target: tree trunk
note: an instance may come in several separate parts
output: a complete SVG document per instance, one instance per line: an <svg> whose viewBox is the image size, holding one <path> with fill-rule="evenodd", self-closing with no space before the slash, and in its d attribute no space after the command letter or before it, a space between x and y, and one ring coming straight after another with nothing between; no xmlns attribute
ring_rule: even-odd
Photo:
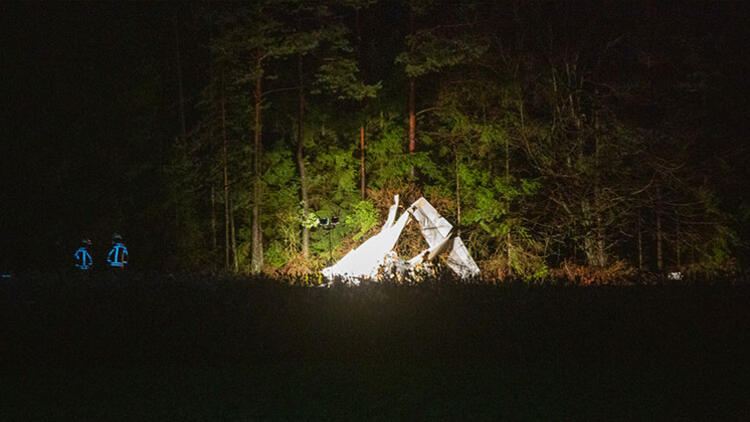
<svg viewBox="0 0 750 422"><path fill-rule="evenodd" d="M360 128L360 138L361 164L360 168L361 172L361 184L360 188L361 192L361 200L365 200L366 194L365 171L365 138L364 123L361 123ZM362 61L361 32L361 28L360 11L359 7L355 7L355 22L357 46L357 51L358 61L361 65Z"/></svg>
<svg viewBox="0 0 750 422"><path fill-rule="evenodd" d="M257 74L254 92L254 145L253 147L254 159L253 207L252 212L252 249L251 272L255 274L259 273L263 266L263 256L262 233L260 219L261 183L261 171L260 167L261 163L261 144L262 116L261 112L262 100L262 60L260 54L256 61L256 68Z"/></svg>
<svg viewBox="0 0 750 422"><path fill-rule="evenodd" d="M581 202L582 218L582 223L584 228L583 241L583 250L585 254L587 264L593 266L598 267L605 266L605 262L601 252L602 245L600 241L599 225L598 216L593 208L596 206L591 204L588 198L584 198Z"/></svg>
<svg viewBox="0 0 750 422"><path fill-rule="evenodd" d="M409 77L408 107L409 121L408 135L409 141L409 154L413 154L415 152L416 144L415 138L416 132L415 97L415 77ZM412 8L410 11L410 34L414 35L414 12ZM415 175L414 167L412 165L410 172L410 176L414 179Z"/></svg>
<svg viewBox="0 0 750 422"><path fill-rule="evenodd" d="M638 258L638 267L639 271L643 271L643 253L642 236L641 217L641 213L639 209L638 213L637 230L637 236Z"/></svg>
<svg viewBox="0 0 750 422"><path fill-rule="evenodd" d="M657 268L660 273L663 269L663 242L662 219L661 215L657 209L656 220L656 242L657 264Z"/></svg>
<svg viewBox="0 0 750 422"><path fill-rule="evenodd" d="M235 224L235 220L233 210L230 203L230 217L231 239L231 246L233 266L233 271L235 274L239 272L239 259L237 251L236 237Z"/></svg>
<svg viewBox="0 0 750 422"><path fill-rule="evenodd" d="M415 138L416 129L415 104L415 82L414 78L409 78L409 105L408 103L409 111L409 130L408 134L409 138L409 154L414 153L416 145Z"/></svg>
<svg viewBox="0 0 750 422"><path fill-rule="evenodd" d="M225 271L229 271L230 267L230 230L229 193L228 170L227 136L226 129L226 95L224 83L224 70L222 69L221 102L222 134L223 148L222 146L223 164L224 200L225 243L224 247L225 253Z"/></svg>
<svg viewBox="0 0 750 422"><path fill-rule="evenodd" d="M509 229L505 239L506 247L506 274L510 274L511 269L512 255L512 244L511 233ZM510 183L510 174L509 170L510 166L509 147L509 137L505 136L505 177L506 183Z"/></svg>
<svg viewBox="0 0 750 422"><path fill-rule="evenodd" d="M679 270L681 267L681 233L679 213L676 216L676 236L675 241L676 259L677 269Z"/></svg>
<svg viewBox="0 0 750 422"><path fill-rule="evenodd" d="M361 124L360 129L360 140L361 162L361 200L365 200L366 195L365 172L365 135L364 124Z"/></svg>
<svg viewBox="0 0 750 422"><path fill-rule="evenodd" d="M457 235L460 235L461 227L461 204L460 187L459 158L458 151L455 151L455 176L456 192L457 214Z"/></svg>
<svg viewBox="0 0 750 422"><path fill-rule="evenodd" d="M179 27L176 15L173 18L173 26L175 38L175 43L176 47L175 51L176 59L176 70L178 86L178 108L180 128L180 139L184 140L186 136L186 128L184 104L184 99L183 80L181 68L180 45Z"/></svg>
<svg viewBox="0 0 750 422"><path fill-rule="evenodd" d="M303 67L302 56L298 54L299 92L298 136L297 155L297 161L300 173L301 199L302 200L303 214L304 219L307 220L309 206L307 182L303 151L304 135L304 116L305 102L303 80ZM302 252L305 259L309 258L309 228L303 224L302 233Z"/></svg>
<svg viewBox="0 0 750 422"><path fill-rule="evenodd" d="M217 249L217 241L216 218L216 209L215 188L212 183L210 190L211 214L211 226L212 254L215 258L215 254Z"/></svg>
<svg viewBox="0 0 750 422"><path fill-rule="evenodd" d="M602 192L601 185L600 162L599 121L597 112L594 112L594 128L595 132L594 137L595 147L594 151L595 179L595 187L594 206L596 230L596 249L598 265L602 267L607 265L605 233L602 215Z"/></svg>
<svg viewBox="0 0 750 422"><path fill-rule="evenodd" d="M597 226L596 233L597 238L596 249L598 265L602 267L607 266L606 243L604 233L604 228L602 220L601 212L597 210L596 217L596 222Z"/></svg>

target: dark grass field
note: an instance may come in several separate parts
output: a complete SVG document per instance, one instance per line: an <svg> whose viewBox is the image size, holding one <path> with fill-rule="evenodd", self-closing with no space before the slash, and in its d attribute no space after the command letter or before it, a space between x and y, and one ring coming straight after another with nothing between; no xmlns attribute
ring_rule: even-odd
<svg viewBox="0 0 750 422"><path fill-rule="evenodd" d="M616 287L583 287L461 284L444 280L406 286L387 283L325 288L296 287L269 280L190 276L151 276L130 274L119 278L104 274L89 278L34 275L3 280L0 289L0 420L329 420L334 419L469 420L750 420L750 287L731 283Z"/></svg>

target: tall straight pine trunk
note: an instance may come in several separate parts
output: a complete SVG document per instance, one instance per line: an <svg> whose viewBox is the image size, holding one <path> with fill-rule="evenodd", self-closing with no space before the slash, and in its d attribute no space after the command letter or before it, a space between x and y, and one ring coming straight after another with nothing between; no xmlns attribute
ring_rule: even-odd
<svg viewBox="0 0 750 422"><path fill-rule="evenodd" d="M236 237L235 224L235 219L233 211L233 208L230 203L230 234L231 240L232 260L234 274L239 272L239 257L237 251Z"/></svg>
<svg viewBox="0 0 750 422"><path fill-rule="evenodd" d="M510 272L512 269L512 262L513 258L512 251L513 251L512 240L510 228L506 234L506 249L507 269L506 273L510 274ZM509 137L505 137L505 177L506 183L510 184L510 154Z"/></svg>
<svg viewBox="0 0 750 422"><path fill-rule="evenodd" d="M222 68L221 102L222 134L223 177L224 205L225 239L224 245L225 257L225 270L230 271L230 219L229 196L228 167L227 137L226 128L226 95L224 79L224 71Z"/></svg>
<svg viewBox="0 0 750 422"><path fill-rule="evenodd" d="M638 259L638 267L639 271L643 271L644 267L643 266L643 252L642 233L641 212L639 208L638 212L637 231L637 237Z"/></svg>
<svg viewBox="0 0 750 422"><path fill-rule="evenodd" d="M408 134L409 140L409 154L414 153L416 146L416 142L415 138L416 132L415 100L415 81L413 77L409 79L409 84L408 103L409 111L408 109L409 117L409 130Z"/></svg>
<svg viewBox="0 0 750 422"><path fill-rule="evenodd" d="M184 101L183 77L181 67L180 42L180 38L178 21L176 16L173 16L173 27L175 38L175 49L176 71L178 86L178 109L180 128L180 139L183 140L186 138L186 125Z"/></svg>
<svg viewBox="0 0 750 422"><path fill-rule="evenodd" d="M300 183L303 214L306 221L309 208L308 194L308 190L303 150L304 136L304 119L305 103L302 56L298 54L299 98L297 148L297 161L300 173ZM302 233L302 252L305 259L309 258L309 228L303 224Z"/></svg>
<svg viewBox="0 0 750 422"><path fill-rule="evenodd" d="M655 210L656 218L656 231L655 235L656 241L656 248L657 268L659 272L663 272L663 231L661 210L662 206L662 200L661 191L657 186L657 202Z"/></svg>
<svg viewBox="0 0 750 422"><path fill-rule="evenodd" d="M416 147L416 124L415 101L415 77L409 77L408 82L409 82L408 93L408 103L409 125L408 131L409 149L409 154L414 154ZM414 12L412 8L410 11L410 34L414 35ZM411 177L415 178L415 171L412 165L410 172ZM411 51L412 55L413 51Z"/></svg>
<svg viewBox="0 0 750 422"><path fill-rule="evenodd" d="M361 200L365 200L366 195L365 162L365 130L364 121L360 125L360 177L361 175L360 185ZM357 41L357 51L359 63L362 63L361 31L360 9L355 7L355 22Z"/></svg>
<svg viewBox="0 0 750 422"><path fill-rule="evenodd" d="M254 161L253 205L252 214L252 247L251 272L255 274L259 273L263 266L263 252L262 235L260 219L261 183L261 141L262 119L261 109L262 103L262 56L259 54L256 60L256 70L257 74L255 83L254 94L254 143L253 147Z"/></svg>
<svg viewBox="0 0 750 422"><path fill-rule="evenodd" d="M212 182L210 189L211 216L211 222L210 220L211 230L211 237L212 253L214 257L218 246L217 241L216 216L216 208L215 187Z"/></svg>
<svg viewBox="0 0 750 422"><path fill-rule="evenodd" d="M361 162L361 200L364 200L366 196L365 171L365 135L364 124L361 124L360 129L360 140Z"/></svg>
<svg viewBox="0 0 750 422"><path fill-rule="evenodd" d="M663 237L662 218L660 214L657 209L656 222L656 242L657 264L657 268L660 273L663 269Z"/></svg>

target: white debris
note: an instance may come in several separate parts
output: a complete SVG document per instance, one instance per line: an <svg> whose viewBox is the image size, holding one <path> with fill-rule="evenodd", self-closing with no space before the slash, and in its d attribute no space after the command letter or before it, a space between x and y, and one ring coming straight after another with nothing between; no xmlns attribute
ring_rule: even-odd
<svg viewBox="0 0 750 422"><path fill-rule="evenodd" d="M453 226L435 210L435 208L423 197L415 201L410 208L414 210L412 214L419 224L422 234L430 247L431 255L431 259L443 252L449 252L447 262L448 266L458 275L462 278L467 278L479 275L480 270L472 258L459 236L453 236ZM448 245L443 243L448 241Z"/></svg>
<svg viewBox="0 0 750 422"><path fill-rule="evenodd" d="M460 277L467 278L479 275L479 270L460 238L453 233L453 226L438 213L426 199L420 198L416 201L396 220L399 197L397 194L394 198L394 204L390 207L388 217L380 232L367 240L362 244L348 253L337 263L324 269L322 273L327 279L341 278L356 283L362 279L375 279L383 268L397 268L400 272L404 268L413 269L427 264L441 254L448 253L447 264ZM412 217L416 220L429 247L408 261L400 260L393 250L402 231Z"/></svg>

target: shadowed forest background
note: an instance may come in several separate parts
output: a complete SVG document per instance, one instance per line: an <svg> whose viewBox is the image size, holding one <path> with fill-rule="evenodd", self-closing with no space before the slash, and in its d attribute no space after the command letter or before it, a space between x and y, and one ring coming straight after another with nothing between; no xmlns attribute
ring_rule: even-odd
<svg viewBox="0 0 750 422"><path fill-rule="evenodd" d="M740 2L347 0L331 1L264 0L253 2L0 2L0 346L0 420L484 420L750 420L750 339L747 277L750 201L744 194L748 185L749 5ZM379 230L396 193L407 206L422 195L453 224L482 271L484 280L460 280L444 271L416 282L389 279L350 286L335 282L318 289L316 272ZM104 258L114 231L124 236L130 255L128 272L106 272ZM83 236L93 240L94 271L74 272L72 256ZM397 252L407 259L427 246L414 222L402 234ZM341 218L331 232L318 227L319 218ZM664 278L675 270L685 274L683 281Z"/></svg>
<svg viewBox="0 0 750 422"><path fill-rule="evenodd" d="M378 230L395 193L407 204L423 195L456 227L486 277L540 279L552 276L604 280L643 271L680 271L702 277L737 274L746 264L750 201L744 196L748 178L747 120L750 65L746 51L748 6L738 2L499 2L373 1L310 2L267 0L254 5L217 3L3 3L0 7L3 109L0 221L2 271L69 268L80 237L91 237L99 264L111 233L123 233L131 251L131 268L163 270L295 273L319 269L329 260L329 233L317 227L318 217L341 217L331 237L334 260ZM403 234L398 253L409 257L423 248L418 230L413 226Z"/></svg>

